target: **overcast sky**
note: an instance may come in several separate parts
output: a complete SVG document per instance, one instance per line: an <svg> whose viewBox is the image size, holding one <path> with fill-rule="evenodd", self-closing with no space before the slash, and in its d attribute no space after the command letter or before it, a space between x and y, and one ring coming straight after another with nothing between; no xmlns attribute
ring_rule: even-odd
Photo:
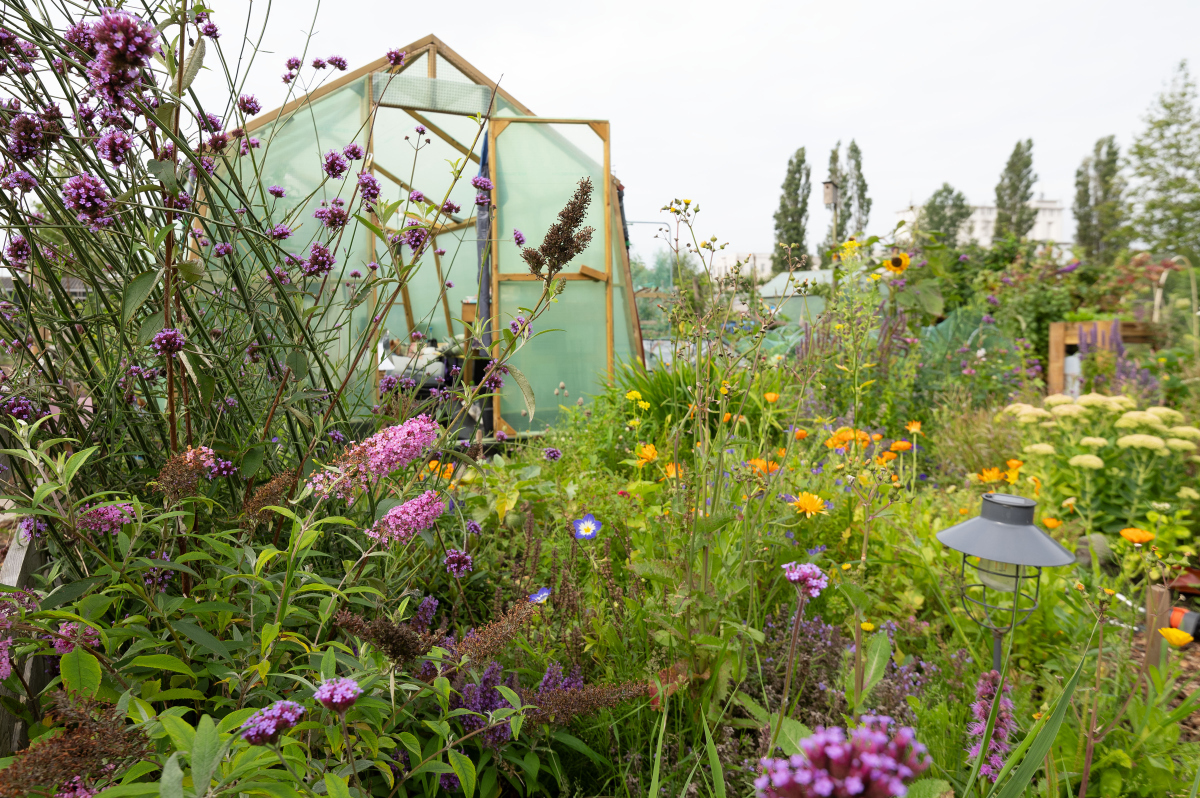
<svg viewBox="0 0 1200 798"><path fill-rule="evenodd" d="M1033 138L1037 191L1071 205L1074 172L1097 138L1114 133L1124 149L1140 127L1146 110L1181 60L1200 57L1200 3L1154 0L1143 4L1012 0L1003 4L940 0L889 2L672 2L616 0L583 3L530 1L397 3L374 0L326 0L318 13L311 55L343 54L354 68L432 32L541 116L611 119L613 172L625 183L629 218L653 221L671 197L687 197L702 204L701 227L737 251L769 251L773 245L773 218L788 157L799 147L806 146L816 188L810 206L809 249L824 237L830 216L820 203L820 187L833 143L858 140L873 204L870 233L884 232L894 226L897 210L922 201L945 180L964 192L972 203L991 204L996 180L1017 139ZM283 60L302 49L317 2L313 0L276 0L258 64L248 85L270 109L283 98ZM244 28L248 0L210 0L228 53ZM634 248L646 257L659 247L652 225L634 226ZM254 16L262 18L266 2L254 0Z"/></svg>

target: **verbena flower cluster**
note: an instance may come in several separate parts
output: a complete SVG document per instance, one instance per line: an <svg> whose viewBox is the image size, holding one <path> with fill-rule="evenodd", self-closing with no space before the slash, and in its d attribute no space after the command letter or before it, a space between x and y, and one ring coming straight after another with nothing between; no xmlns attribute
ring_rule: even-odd
<svg viewBox="0 0 1200 798"><path fill-rule="evenodd" d="M444 560L444 564L448 573L454 577L461 578L465 576L473 570L473 559L471 555L464 551L456 549L449 549Z"/></svg>
<svg viewBox="0 0 1200 798"><path fill-rule="evenodd" d="M355 680L348 678L334 678L321 682L314 694L314 698L328 710L343 714L354 704L363 691Z"/></svg>
<svg viewBox="0 0 1200 798"><path fill-rule="evenodd" d="M105 506L90 508L86 506L77 523L78 529L100 534L110 534L115 536L121 529L123 525L132 522L134 518L132 504L113 504Z"/></svg>
<svg viewBox="0 0 1200 798"><path fill-rule="evenodd" d="M831 796L863 796L867 798L887 798L907 795L906 784L929 767L925 746L917 741L911 727L895 727L889 717L863 715L862 724L848 733L840 727L818 727L813 735L800 741L802 753L786 758L765 758L760 762L764 772L755 781L756 794L762 798L813 798Z"/></svg>
<svg viewBox="0 0 1200 798"><path fill-rule="evenodd" d="M785 577L788 581L796 585L799 590L811 598L817 598L828 584L828 578L819 567L811 563L801 563L794 562L783 565Z"/></svg>
<svg viewBox="0 0 1200 798"><path fill-rule="evenodd" d="M247 719L241 729L243 739L253 745L270 745L278 741L279 737L298 723L305 711L301 705L291 701L281 700L257 712Z"/></svg>

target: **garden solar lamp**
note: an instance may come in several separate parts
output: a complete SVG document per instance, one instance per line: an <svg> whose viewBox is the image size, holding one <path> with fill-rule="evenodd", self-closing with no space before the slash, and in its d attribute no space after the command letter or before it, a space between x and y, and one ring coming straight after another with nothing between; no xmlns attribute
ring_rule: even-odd
<svg viewBox="0 0 1200 798"><path fill-rule="evenodd" d="M1025 497L988 492L982 496L981 514L944 530L937 535L938 540L948 547L962 553L962 605L972 620L993 632L993 668L999 672L1001 665L1001 642L1004 634L1024 622L1038 606L1041 568L1071 565L1075 560L1074 555L1033 524L1036 502ZM975 571L976 581L968 580L968 565Z"/></svg>

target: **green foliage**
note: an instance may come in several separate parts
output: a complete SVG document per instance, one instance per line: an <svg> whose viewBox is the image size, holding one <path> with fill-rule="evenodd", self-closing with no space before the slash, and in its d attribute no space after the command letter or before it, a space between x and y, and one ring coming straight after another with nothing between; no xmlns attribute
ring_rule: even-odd
<svg viewBox="0 0 1200 798"><path fill-rule="evenodd" d="M866 234L872 203L867 192L868 188L862 168L862 153L856 141L852 139L847 150L846 192L849 198L847 202L847 214L853 213L849 229L853 235L862 236Z"/></svg>
<svg viewBox="0 0 1200 798"><path fill-rule="evenodd" d="M794 260L808 258L807 227L809 217L808 204L811 193L811 166L807 163L805 148L801 147L790 157L781 191L779 207L774 215L776 247L772 254L772 271L777 274L790 268L786 247L791 246L790 257Z"/></svg>
<svg viewBox="0 0 1200 798"><path fill-rule="evenodd" d="M1029 203L1033 196L1033 186L1038 179L1033 171L1032 140L1028 139L1023 142L1018 140L995 189L996 221L993 236L998 239L1011 235L1019 239L1024 238L1033 227L1036 217L1036 210L1030 207Z"/></svg>
<svg viewBox="0 0 1200 798"><path fill-rule="evenodd" d="M1111 264L1118 253L1128 245L1130 237L1127 221L1126 181L1121 174L1120 151L1113 135L1097 140L1092 155L1085 158L1076 173L1076 193L1073 210L1076 226L1075 240L1085 258L1092 263Z"/></svg>
<svg viewBox="0 0 1200 798"><path fill-rule="evenodd" d="M948 182L944 184L933 193L922 207L918 224L923 233L940 233L940 240L952 248L960 238L962 225L968 220L972 212L964 194L953 188Z"/></svg>

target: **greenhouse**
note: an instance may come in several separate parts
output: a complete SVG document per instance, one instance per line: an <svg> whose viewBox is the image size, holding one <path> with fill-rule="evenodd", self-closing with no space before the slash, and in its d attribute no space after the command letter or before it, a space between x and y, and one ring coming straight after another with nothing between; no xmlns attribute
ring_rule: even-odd
<svg viewBox="0 0 1200 798"><path fill-rule="evenodd" d="M514 231L520 231L535 248L581 179L590 178L595 193L585 223L596 231L590 246L558 275L568 283L535 331L560 330L542 346L524 348L510 361L527 379L541 407L531 419L520 389L511 381L494 400L489 426L511 434L554 422L557 391L565 385L564 402L597 392L617 363L641 357L642 346L631 280L620 185L610 174L610 126L607 121L539 117L431 34L405 47L403 63L395 66L385 57L333 80L248 124L245 133L264 142L253 161L260 184L282 186L288 198L275 207L275 214L309 224L314 211L337 198L342 182L327 180L319 153L341 150L353 141L363 149L365 167L382 185L381 202L423 195L441 204L452 179L450 162L471 160L448 194L451 210L431 225L429 247L382 322L375 375L439 375L450 358L495 345L491 333L506 326L539 298L543 285L522 262ZM382 248L378 234L352 217L337 251L338 264L329 278L340 277L343 303L351 310L351 322L335 331L343 355L371 326L370 310L381 299L372 268ZM390 237L411 220L424 224L429 218L411 201L397 216L382 223L372 212L371 222ZM471 178L477 175L491 181L490 203L478 204ZM480 329L483 340L466 345L475 319L491 320Z"/></svg>

